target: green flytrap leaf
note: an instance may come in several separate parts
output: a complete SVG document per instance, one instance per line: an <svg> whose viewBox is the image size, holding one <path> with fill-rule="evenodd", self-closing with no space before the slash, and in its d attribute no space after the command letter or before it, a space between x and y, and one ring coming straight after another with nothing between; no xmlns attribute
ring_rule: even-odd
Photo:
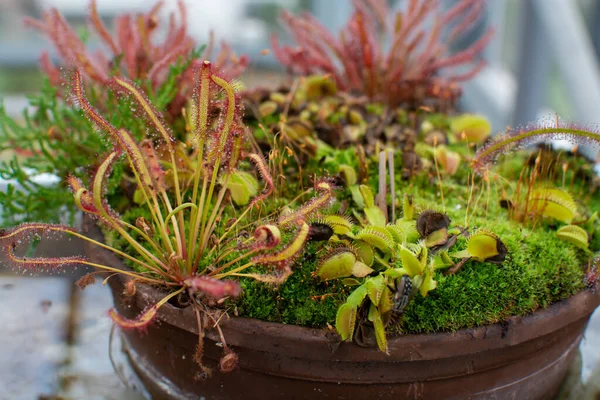
<svg viewBox="0 0 600 400"><path fill-rule="evenodd" d="M338 249L334 249L334 253L323 259L318 268L316 273L319 278L324 281L334 279L351 276L356 262L356 258L355 254L348 250Z"/></svg>
<svg viewBox="0 0 600 400"><path fill-rule="evenodd" d="M452 119L451 124L451 129L452 131L458 139L465 140L472 143L482 143L491 134L491 125L487 118L480 115L467 114L463 114Z"/></svg>
<svg viewBox="0 0 600 400"><path fill-rule="evenodd" d="M533 211L545 217L550 217L562 222L569 223L574 219L577 214L577 207L575 202L571 195L564 190L557 188L542 188L532 191L529 200L530 207Z"/></svg>
<svg viewBox="0 0 600 400"><path fill-rule="evenodd" d="M563 226L557 230L556 235L561 239L573 244L581 249L588 250L589 246L589 240L588 233L582 228L576 225L566 225L568 226Z"/></svg>
<svg viewBox="0 0 600 400"><path fill-rule="evenodd" d="M463 251L452 254L453 257L458 258L472 258L477 261L482 262L490 262L501 263L505 258L508 252L508 250L498 236L491 232L486 230L480 230L469 237L467 244L467 248Z"/></svg>

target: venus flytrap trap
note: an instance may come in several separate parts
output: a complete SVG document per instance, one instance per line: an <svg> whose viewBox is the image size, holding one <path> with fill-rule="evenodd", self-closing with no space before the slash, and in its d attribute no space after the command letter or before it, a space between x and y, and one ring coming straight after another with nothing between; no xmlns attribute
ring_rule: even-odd
<svg viewBox="0 0 600 400"><path fill-rule="evenodd" d="M201 342L203 335L202 314L216 322L224 312L214 306L225 299L240 296L242 287L231 277L249 277L276 285L282 283L292 272L292 263L302 251L311 231L307 221L333 200L333 185L324 179L315 183L316 197L296 210L280 217L277 225L255 223L254 235L242 246L237 246L237 226L255 211L274 189L264 158L245 151L246 129L240 119L242 111L233 85L213 72L210 62L204 62L197 74L194 106L191 114L195 129L189 160L195 160L192 175L180 175L177 149L187 147L175 139L172 131L141 89L134 82L122 77L111 78L110 86L128 98L143 114L150 136L138 143L127 129L115 127L90 104L85 94L81 70L74 70L71 87L72 100L110 142L112 149L101 159L88 187L79 179L71 175L68 179L77 207L123 240L131 251L124 251L89 238L66 226L47 224L25 224L3 232L0 240L13 265L19 269L32 271L42 269L57 271L80 264L131 277L125 290L132 295L137 284L165 285L170 291L163 299L149 307L133 320L127 319L112 309L109 314L115 323L125 329L143 329L156 318L160 307L176 296L187 295L197 315ZM28 258L15 255L14 248L38 235L43 238L54 233L61 233L77 237L108 250L125 259L135 268L130 271L118 270L109 266L91 262L84 257ZM125 161L134 176L141 205L147 211L148 219L140 217L132 224L123 219L107 202L106 185L113 168L121 159ZM248 158L265 181L265 187L260 195L253 180L254 198L249 201L249 193L243 193L243 201L236 202L242 207L239 211L228 199L248 186L244 184L255 179L237 169L241 158ZM233 368L235 355L224 342L224 355L229 361L223 364ZM280 228L294 233L292 239L283 243ZM202 362L202 346L200 342L196 359L202 370L207 371ZM225 226L222 217L226 212L236 217ZM81 287L93 282L93 273L81 281ZM260 273L247 271L252 267L260 267ZM213 266L209 266L208 260L217 261ZM229 185L230 181L242 186Z"/></svg>

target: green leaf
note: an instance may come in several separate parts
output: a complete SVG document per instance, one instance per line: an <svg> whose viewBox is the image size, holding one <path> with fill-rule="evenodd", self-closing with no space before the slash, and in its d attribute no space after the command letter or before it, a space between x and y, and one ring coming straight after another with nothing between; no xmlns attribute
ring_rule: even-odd
<svg viewBox="0 0 600 400"><path fill-rule="evenodd" d="M571 243L580 248L587 250L589 245L588 242L589 238L587 232L582 228L578 226L574 225L567 225L559 228L556 234L559 238L566 241Z"/></svg>
<svg viewBox="0 0 600 400"><path fill-rule="evenodd" d="M350 166L345 164L341 164L338 168L339 172L344 176L345 183L349 186L354 185L357 183L357 175L355 169Z"/></svg>
<svg viewBox="0 0 600 400"><path fill-rule="evenodd" d="M351 305L347 303L343 303L338 309L336 316L336 330L340 335L343 341L351 339L355 328L356 316L357 312L356 308Z"/></svg>
<svg viewBox="0 0 600 400"><path fill-rule="evenodd" d="M467 114L463 114L452 119L451 124L451 128L457 139L462 140L464 134L464 139L472 143L481 143L491 134L491 125L487 118L479 115Z"/></svg>
<svg viewBox="0 0 600 400"><path fill-rule="evenodd" d="M378 309L372 304L369 311L368 319L373 323L376 339L377 344L379 349L384 353L389 354L388 350L388 346L385 331L385 327Z"/></svg>
<svg viewBox="0 0 600 400"><path fill-rule="evenodd" d="M368 266L372 266L374 262L374 251L372 247L368 243L360 241L354 242L354 247L356 248L357 252L358 259L363 262Z"/></svg>
<svg viewBox="0 0 600 400"><path fill-rule="evenodd" d="M362 285L356 289L350 294L346 300L346 303L349 304L354 307L357 308L361 305L367 295L367 289L365 285Z"/></svg>
<svg viewBox="0 0 600 400"><path fill-rule="evenodd" d="M360 185L359 189L362 196L364 200L364 204L366 208L370 208L375 207L374 198L373 192L372 191L369 186L365 185Z"/></svg>
<svg viewBox="0 0 600 400"><path fill-rule="evenodd" d="M350 251L341 251L343 252L338 252L322 260L316 272L317 276L323 281L345 277L352 275L354 266L356 262L356 256Z"/></svg>
<svg viewBox="0 0 600 400"><path fill-rule="evenodd" d="M361 230L356 236L356 239L361 240L385 252L391 252L394 246L394 242L392 237L387 230L383 227L377 227L371 226Z"/></svg>
<svg viewBox="0 0 600 400"><path fill-rule="evenodd" d="M346 285L344 286L351 286L349 287L358 286L362 283L361 282L354 278L345 278L341 280L342 284Z"/></svg>
<svg viewBox="0 0 600 400"><path fill-rule="evenodd" d="M352 185L347 189L349 189L353 200L356 205L357 205L359 209L364 209L365 205L364 199L358 185Z"/></svg>
<svg viewBox="0 0 600 400"><path fill-rule="evenodd" d="M368 295L373 304L379 304L380 299L383 292L383 288L385 285L385 277L381 274L367 280L365 285L367 289Z"/></svg>
<svg viewBox="0 0 600 400"><path fill-rule="evenodd" d="M407 194L404 194L403 199L403 215L402 219L405 221L410 221L414 220L414 200L412 196Z"/></svg>
<svg viewBox="0 0 600 400"><path fill-rule="evenodd" d="M569 193L561 189L555 188L544 188L542 189L537 189L532 192L529 199L531 210L538 212L545 217L550 217L562 222L569 223L574 219L577 213L577 207L573 199Z"/></svg>
<svg viewBox="0 0 600 400"><path fill-rule="evenodd" d="M478 261L482 262L500 255L501 251L506 252L506 249L497 236L491 232L483 230L473 234L469 239L467 245L467 250L471 257Z"/></svg>
<svg viewBox="0 0 600 400"><path fill-rule="evenodd" d="M370 225L375 226L386 226L386 219L385 215L382 210L378 207L366 207L364 210L365 215Z"/></svg>
<svg viewBox="0 0 600 400"><path fill-rule="evenodd" d="M356 261L352 269L352 275L356 277L361 278L366 276L372 273L374 270L364 263L360 261Z"/></svg>
<svg viewBox="0 0 600 400"><path fill-rule="evenodd" d="M400 252L400 260L401 258L403 268L408 271L408 275L412 278L417 275L422 274L423 270L423 266L417 257L409 250L405 247L401 245Z"/></svg>
<svg viewBox="0 0 600 400"><path fill-rule="evenodd" d="M353 225L348 218L340 215L328 215L323 218L326 223L332 227L335 234L342 235L349 233L351 230Z"/></svg>

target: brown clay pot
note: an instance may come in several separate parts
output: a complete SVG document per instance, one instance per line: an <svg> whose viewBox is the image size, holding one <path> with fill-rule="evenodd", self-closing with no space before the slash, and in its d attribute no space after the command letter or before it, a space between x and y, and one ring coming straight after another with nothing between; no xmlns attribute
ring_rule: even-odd
<svg viewBox="0 0 600 400"><path fill-rule="evenodd" d="M496 324L450 333L399 336L389 339L390 355L386 355L374 348L363 348L350 343L338 344L338 336L330 331L293 326L235 317L220 322L227 342L239 354L240 368L232 373L220 373L217 364L221 354L218 333L214 330L206 331L204 360L213 370L212 378L198 380L199 369L193 358L198 339L195 315L190 308L180 308L167 304L159 310L159 320L143 332L132 330L123 332L124 348L133 366L149 392L157 399L187 398L226 399L300 399L308 398L359 399L552 399L558 391L576 352L591 314L600 303L600 294L586 291L525 317L512 317L503 324ZM124 299L122 293L127 277L119 276L109 279L118 311L129 318L137 316L145 307L158 301L165 294L154 288L139 284L134 298ZM87 254L93 262L103 263L119 268L126 268L116 256L105 250L87 245Z"/></svg>

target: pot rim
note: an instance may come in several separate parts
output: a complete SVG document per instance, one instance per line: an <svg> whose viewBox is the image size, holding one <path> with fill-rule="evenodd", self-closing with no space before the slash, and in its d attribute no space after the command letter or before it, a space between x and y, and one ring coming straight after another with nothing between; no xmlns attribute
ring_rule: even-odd
<svg viewBox="0 0 600 400"><path fill-rule="evenodd" d="M513 316L501 323L490 324L472 328L464 328L454 332L396 335L388 338L389 356L375 348L366 348L350 343L340 343L338 334L333 330L322 328L314 328L264 321L256 319L240 317L227 317L219 323L229 346L248 347L265 352L288 351L301 357L306 353L306 346L324 349L318 355L322 359L389 361L424 360L439 359L441 353L446 358L462 356L492 349L499 349L517 345L542 336L548 335L582 319L587 319L600 304L600 291L583 290L575 295L552 304L548 307L523 316ZM157 315L160 321L192 333L198 335L196 316L191 307L179 308L167 303L160 308ZM141 283L137 287L133 302L142 309L159 301L166 294L164 289ZM96 247L86 242L86 251L104 263L123 270L129 269L120 258L108 250ZM131 277L123 275L115 275L108 282L116 294ZM88 234L98 239L102 239L102 234L92 221L84 221L84 227L89 230ZM220 338L216 329L207 329L204 333L209 339L219 342Z"/></svg>

